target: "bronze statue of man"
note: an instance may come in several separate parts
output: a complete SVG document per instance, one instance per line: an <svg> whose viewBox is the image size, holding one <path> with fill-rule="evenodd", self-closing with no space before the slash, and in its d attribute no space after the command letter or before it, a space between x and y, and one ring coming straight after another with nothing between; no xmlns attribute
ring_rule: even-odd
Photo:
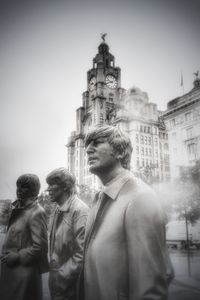
<svg viewBox="0 0 200 300"><path fill-rule="evenodd" d="M52 171L46 178L48 185L49 199L55 204L55 208L51 217L49 226L50 236L50 250L49 248L50 263L49 286L52 300L76 300L77 281L82 265L84 236L85 230L85 226L88 210L87 205L77 197L75 186L75 177L65 168L59 168Z"/></svg>
<svg viewBox="0 0 200 300"><path fill-rule="evenodd" d="M116 300L120 299L135 300L150 299L155 300L163 300L167 298L168 282L169 277L168 270L168 257L165 242L165 235L163 214L158 200L152 189L143 182L135 178L133 174L129 171L132 150L132 146L129 137L119 127L103 126L95 129L88 133L85 140L85 144L90 172L98 176L103 185L103 189L95 199L94 204L88 215L86 230L83 270L81 273L79 291L79 299L83 300Z"/></svg>
<svg viewBox="0 0 200 300"><path fill-rule="evenodd" d="M42 300L42 290L41 273L48 272L48 262L47 255L48 251L46 215L44 210L38 203L37 198L40 188L40 182L38 177L34 174L23 174L18 178L16 183L17 187L17 200L14 202L3 247L1 259L0 297L3 300L37 300Z"/></svg>

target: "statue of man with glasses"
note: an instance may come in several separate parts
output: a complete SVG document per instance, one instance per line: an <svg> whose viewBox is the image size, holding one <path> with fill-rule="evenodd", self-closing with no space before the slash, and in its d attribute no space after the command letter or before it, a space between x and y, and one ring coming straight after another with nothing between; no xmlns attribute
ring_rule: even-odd
<svg viewBox="0 0 200 300"><path fill-rule="evenodd" d="M50 236L50 263L49 284L50 292L52 300L76 300L76 286L82 263L85 226L87 216L88 208L86 204L78 198L75 192L75 178L66 168L59 168L54 170L48 175L46 179L48 186L47 192L48 191L50 200L55 204L55 208L51 217L49 226Z"/></svg>

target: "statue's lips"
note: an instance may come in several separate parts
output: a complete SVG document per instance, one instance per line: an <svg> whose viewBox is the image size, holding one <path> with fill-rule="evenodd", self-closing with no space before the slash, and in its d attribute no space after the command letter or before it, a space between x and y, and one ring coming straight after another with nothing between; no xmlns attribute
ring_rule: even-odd
<svg viewBox="0 0 200 300"><path fill-rule="evenodd" d="M97 160L97 158L93 157L89 158L88 161L89 165L90 165L96 162Z"/></svg>

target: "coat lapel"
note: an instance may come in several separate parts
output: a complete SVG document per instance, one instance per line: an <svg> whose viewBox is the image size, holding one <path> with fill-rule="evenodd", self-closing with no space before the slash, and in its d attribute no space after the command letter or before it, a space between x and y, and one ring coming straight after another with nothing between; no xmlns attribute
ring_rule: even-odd
<svg viewBox="0 0 200 300"><path fill-rule="evenodd" d="M56 229L56 225L58 214L58 207L56 207L52 216L50 220L49 229L49 233L50 233L49 237L50 243L49 242L50 248L50 255L52 252L52 246L54 245L55 233Z"/></svg>
<svg viewBox="0 0 200 300"><path fill-rule="evenodd" d="M97 203L93 211L92 217L89 226L86 231L85 242L85 247L84 247L86 250L92 237L97 231L104 214L110 204L111 203L106 194L102 193L99 193Z"/></svg>

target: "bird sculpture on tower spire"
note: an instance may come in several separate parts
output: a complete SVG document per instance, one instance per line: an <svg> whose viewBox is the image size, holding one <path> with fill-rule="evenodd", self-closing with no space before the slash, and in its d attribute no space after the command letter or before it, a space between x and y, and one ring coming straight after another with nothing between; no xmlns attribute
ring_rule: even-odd
<svg viewBox="0 0 200 300"><path fill-rule="evenodd" d="M105 42L105 38L107 35L107 33L101 33L101 37L103 41L104 42Z"/></svg>

